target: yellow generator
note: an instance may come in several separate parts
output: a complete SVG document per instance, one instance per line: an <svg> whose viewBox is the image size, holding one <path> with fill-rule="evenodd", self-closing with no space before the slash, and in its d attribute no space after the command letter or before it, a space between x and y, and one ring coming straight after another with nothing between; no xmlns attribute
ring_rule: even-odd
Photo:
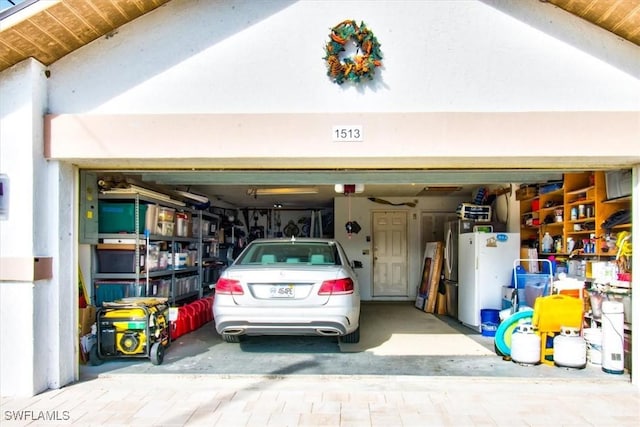
<svg viewBox="0 0 640 427"><path fill-rule="evenodd" d="M154 365L162 364L166 347L170 345L169 309L166 298L141 298L127 298L113 302L105 302L96 315L96 343L92 346L89 356L91 365L98 365L108 358L139 357L148 357Z"/></svg>

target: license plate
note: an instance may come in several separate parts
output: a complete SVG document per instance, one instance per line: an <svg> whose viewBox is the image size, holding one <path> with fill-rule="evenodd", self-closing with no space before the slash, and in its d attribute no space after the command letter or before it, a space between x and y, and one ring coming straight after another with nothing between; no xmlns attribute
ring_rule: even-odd
<svg viewBox="0 0 640 427"><path fill-rule="evenodd" d="M275 285L271 286L270 291L270 298L295 298L295 288L291 283L286 285Z"/></svg>

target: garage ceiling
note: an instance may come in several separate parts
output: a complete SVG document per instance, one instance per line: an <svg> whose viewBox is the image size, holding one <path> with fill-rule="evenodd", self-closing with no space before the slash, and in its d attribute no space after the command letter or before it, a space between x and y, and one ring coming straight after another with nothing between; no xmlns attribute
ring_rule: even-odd
<svg viewBox="0 0 640 427"><path fill-rule="evenodd" d="M45 1L27 0L13 0L17 5L0 13L0 72L30 57L46 65L50 65L66 55L100 37L107 35L123 25L167 3L172 0L49 0ZM620 37L640 46L640 0L537 0L552 4L613 33Z"/></svg>
<svg viewBox="0 0 640 427"><path fill-rule="evenodd" d="M253 208L273 208L275 203L286 209L304 209L332 207L334 197L341 197L344 193L336 192L335 184L362 184L365 190L351 195L355 197L382 198L375 202L384 205L386 200L395 203L415 202L416 197L456 197L471 201L473 192L480 187L486 187L496 192L513 190L511 183L532 183L562 179L562 172L553 170L510 170L474 171L466 170L325 170L223 171L202 170L194 171L175 170L155 171L96 171L98 176L114 182L125 182L163 192L184 191L208 197L215 206L225 205ZM303 189L305 194L290 193L288 189ZM262 189L272 189L274 194L260 194Z"/></svg>

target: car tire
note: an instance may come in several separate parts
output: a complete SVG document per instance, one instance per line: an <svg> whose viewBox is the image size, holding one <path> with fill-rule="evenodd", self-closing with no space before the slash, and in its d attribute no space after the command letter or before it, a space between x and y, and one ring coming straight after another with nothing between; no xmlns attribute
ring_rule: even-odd
<svg viewBox="0 0 640 427"><path fill-rule="evenodd" d="M241 339L240 340L240 335L234 335L230 334L222 333L222 337L225 342L230 343L239 343Z"/></svg>
<svg viewBox="0 0 640 427"><path fill-rule="evenodd" d="M344 343L358 343L360 340L360 327L359 327L354 331L341 337L341 341Z"/></svg>

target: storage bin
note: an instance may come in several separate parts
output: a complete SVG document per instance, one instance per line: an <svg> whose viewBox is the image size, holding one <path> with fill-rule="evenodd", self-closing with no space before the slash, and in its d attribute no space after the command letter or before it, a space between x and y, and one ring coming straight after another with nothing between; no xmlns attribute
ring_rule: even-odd
<svg viewBox="0 0 640 427"><path fill-rule="evenodd" d="M157 280L153 280L150 284L149 292L149 296L162 297L170 297L171 279L159 279Z"/></svg>
<svg viewBox="0 0 640 427"><path fill-rule="evenodd" d="M179 237L191 237L191 215L187 213L183 212L178 212L175 216L175 235Z"/></svg>
<svg viewBox="0 0 640 427"><path fill-rule="evenodd" d="M530 307L534 307L537 298L549 295L551 289L550 280L548 276L540 275L530 275L533 276L538 276L537 280L533 281L525 282L524 290L525 296L525 301L526 305Z"/></svg>
<svg viewBox="0 0 640 427"><path fill-rule="evenodd" d="M139 214L137 230L135 220L135 203L115 202L109 202L100 200L98 204L98 233L136 233L144 233L146 222L146 212L149 205L143 204L139 204Z"/></svg>
<svg viewBox="0 0 640 427"><path fill-rule="evenodd" d="M158 231L160 235L165 236L173 236L174 234L174 223L172 222L159 222L158 225Z"/></svg>
<svg viewBox="0 0 640 427"><path fill-rule="evenodd" d="M104 302L110 302L125 298L146 296L146 284L141 282L129 281L95 281L95 305L101 307Z"/></svg>
<svg viewBox="0 0 640 427"><path fill-rule="evenodd" d="M525 273L523 266L517 266L515 273L515 278L517 286L519 290L519 304L524 304L530 307L533 307L536 299L541 296L550 295L552 288L551 277L549 274L537 273ZM524 299L520 291L524 290Z"/></svg>
<svg viewBox="0 0 640 427"><path fill-rule="evenodd" d="M161 222L174 222L176 210L172 208L164 207L159 207L158 210L158 221Z"/></svg>
<svg viewBox="0 0 640 427"><path fill-rule="evenodd" d="M515 291L514 287L507 286L503 286L502 289L502 306L501 304L502 309L508 309L512 307L512 303L513 293ZM518 288L518 304L520 305L525 304L525 288Z"/></svg>
<svg viewBox="0 0 640 427"><path fill-rule="evenodd" d="M118 245L104 244L97 245L98 269L98 273L134 273L136 270L135 245L122 244ZM144 269L145 264L144 249L140 249L140 270Z"/></svg>
<svg viewBox="0 0 640 427"><path fill-rule="evenodd" d="M173 260L172 264L173 268L184 268L187 266L187 262L188 254L186 253L174 253L173 256Z"/></svg>

